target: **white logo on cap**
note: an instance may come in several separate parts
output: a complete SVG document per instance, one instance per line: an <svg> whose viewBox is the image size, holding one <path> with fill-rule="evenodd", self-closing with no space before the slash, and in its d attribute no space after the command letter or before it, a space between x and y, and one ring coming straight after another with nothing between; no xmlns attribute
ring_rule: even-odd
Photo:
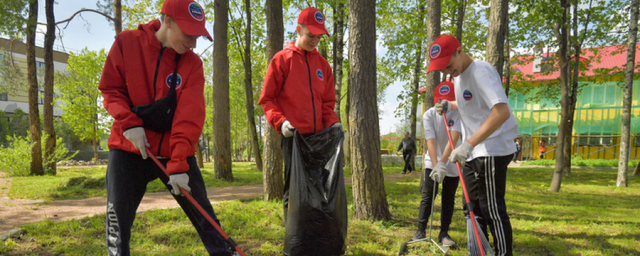
<svg viewBox="0 0 640 256"><path fill-rule="evenodd" d="M314 15L314 19L320 24L324 24L324 15L319 11L317 11Z"/></svg>
<svg viewBox="0 0 640 256"><path fill-rule="evenodd" d="M188 10L190 14L194 19L198 21L202 21L204 18L204 13L201 7L195 2L189 3Z"/></svg>
<svg viewBox="0 0 640 256"><path fill-rule="evenodd" d="M437 44L434 44L431 49L430 51L430 55L431 59L435 59L436 58L440 55L441 51L441 47Z"/></svg>

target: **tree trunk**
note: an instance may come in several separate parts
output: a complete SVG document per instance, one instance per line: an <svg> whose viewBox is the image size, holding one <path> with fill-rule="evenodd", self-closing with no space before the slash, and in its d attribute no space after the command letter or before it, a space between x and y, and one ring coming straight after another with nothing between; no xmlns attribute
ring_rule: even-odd
<svg viewBox="0 0 640 256"><path fill-rule="evenodd" d="M418 93L420 86L420 79L422 74L421 66L422 68L422 56L423 40L422 36L419 36L416 45L416 58L414 67L413 88L411 94L410 131L410 135L413 139L417 140L416 131L417 127L416 123L419 116L417 112L418 101L420 97ZM425 0L420 0L418 7L418 23L421 28L424 26L424 18ZM415 153L411 155L411 166L414 171L415 169L415 156L417 152L412 152ZM421 32L417 35L423 35Z"/></svg>
<svg viewBox="0 0 640 256"><path fill-rule="evenodd" d="M341 1L337 1L334 11L334 32L333 41L334 39L333 48L333 68L335 87L336 102L334 110L337 115L338 119L341 119L341 93L342 89L343 65L344 35L343 31L344 29L344 5Z"/></svg>
<svg viewBox="0 0 640 256"><path fill-rule="evenodd" d="M202 147L200 145L199 140L196 144L196 155L197 163L199 168L203 168L204 166L203 156L202 151Z"/></svg>
<svg viewBox="0 0 640 256"><path fill-rule="evenodd" d="M505 56L504 60L505 64L504 71L505 84L504 82L505 92L506 96L509 97L510 89L510 80L511 76L510 67L510 51L509 32L509 28L508 24L509 22L509 18L507 15L507 25L505 28L505 42L506 48L504 51Z"/></svg>
<svg viewBox="0 0 640 256"><path fill-rule="evenodd" d="M504 55L504 32L507 26L506 21L508 14L508 0L491 0L490 16L489 20L490 24L487 34L486 61L494 66L502 79L503 75Z"/></svg>
<svg viewBox="0 0 640 256"><path fill-rule="evenodd" d="M436 39L440 35L441 31L441 25L440 21L441 17L441 0L428 0L427 7L427 34L426 43L429 47ZM434 92L435 88L440 82L440 72L434 72L427 73L425 97L424 101L425 109L429 109L433 106ZM426 62L426 67L430 66L430 59L427 55ZM462 26L457 29L462 31ZM430 49L428 49L426 54L429 54Z"/></svg>
<svg viewBox="0 0 640 256"><path fill-rule="evenodd" d="M376 89L376 23L375 2L363 0L349 0L349 58L350 62L349 83L350 105L349 116L351 128L349 132L352 145L358 145L351 148L354 211L355 219L389 220L390 216L386 195L380 155L379 122Z"/></svg>
<svg viewBox="0 0 640 256"><path fill-rule="evenodd" d="M635 177L640 176L640 161L636 166L635 171L634 169L633 177Z"/></svg>
<svg viewBox="0 0 640 256"><path fill-rule="evenodd" d="M550 188L551 191L556 192L560 191L565 159L563 155L564 149L566 142L564 138L567 136L571 137L571 133L567 134L566 128L571 120L568 120L569 114L569 103L570 99L569 91L570 85L569 80L568 49L568 26L567 21L570 10L570 6L567 0L561 0L561 6L563 10L562 18L558 24L556 24L554 31L558 41L559 49L557 52L560 70L561 104L561 115L556 142L556 159L555 168Z"/></svg>
<svg viewBox="0 0 640 256"><path fill-rule="evenodd" d="M427 28L426 43L427 47L430 47L440 34L441 26L440 20L441 18L441 0L428 0L427 7ZM425 93L423 105L426 110L433 106L434 94L435 89L440 82L440 72L435 71L427 74ZM459 34L458 40L461 41L464 12L465 7L462 10L458 9L458 19L456 23L458 24L457 31L456 33ZM427 49L426 65L427 71L430 64L430 60L429 56L430 48ZM424 172L421 172L421 176L420 189L422 189L424 185ZM465 5L466 0L462 0L462 5Z"/></svg>
<svg viewBox="0 0 640 256"><path fill-rule="evenodd" d="M621 139L620 154L618 168L617 187L628 187L628 162L630 138L630 116L632 101L633 78L638 28L638 20L639 4L640 0L633 0L631 4L631 19L629 28L628 41L627 60L625 74L625 79L623 97L623 111L622 118Z"/></svg>
<svg viewBox="0 0 640 256"><path fill-rule="evenodd" d="M245 96L246 100L245 102L248 121L249 130L251 138L251 147L255 156L256 170L261 172L263 167L262 161L256 128L254 109L252 77L251 54L251 17L250 0L245 0L245 10L247 22L245 33L245 42L244 59L245 77L244 81L245 87ZM249 159L251 154L249 151Z"/></svg>
<svg viewBox="0 0 640 256"><path fill-rule="evenodd" d="M214 65L213 84L214 88L213 91L214 107L213 111L214 163L215 179L233 180L232 170L230 132L229 82L229 63L227 46L228 42L228 22L229 0L215 0L214 7L214 40L213 61Z"/></svg>
<svg viewBox="0 0 640 256"><path fill-rule="evenodd" d="M122 9L121 0L114 0L114 10L115 8L114 17L114 26L116 34L116 37L121 31L122 33Z"/></svg>
<svg viewBox="0 0 640 256"><path fill-rule="evenodd" d="M457 12L456 25L456 37L461 43L462 41L463 23L466 10L467 1L465 0L460 0Z"/></svg>
<svg viewBox="0 0 640 256"><path fill-rule="evenodd" d="M28 72L27 72L29 87L28 95L29 107L29 122L31 138L31 154L30 175L44 175L43 165L40 126L40 122L38 104L38 86L35 53L35 32L37 24L38 8L38 0L29 0L29 15L27 23L27 64Z"/></svg>
<svg viewBox="0 0 640 256"><path fill-rule="evenodd" d="M281 135L275 129L265 122L265 133L263 149L264 153L263 178L263 190L264 200L277 200L282 199L284 188L283 162L281 144ZM266 43L267 59L270 61L276 53L282 49L284 40L284 28L282 0L267 0L265 4L265 11L267 26L267 38Z"/></svg>
<svg viewBox="0 0 640 256"><path fill-rule="evenodd" d="M43 125L45 136L44 167L48 173L55 175L56 173L56 162L54 158L56 143L56 134L54 129L53 114L54 69L53 62L53 46L55 39L55 33L54 0L46 0L45 4L45 8L47 24L47 30L45 35L44 50L44 61L45 65L44 88L43 115Z"/></svg>

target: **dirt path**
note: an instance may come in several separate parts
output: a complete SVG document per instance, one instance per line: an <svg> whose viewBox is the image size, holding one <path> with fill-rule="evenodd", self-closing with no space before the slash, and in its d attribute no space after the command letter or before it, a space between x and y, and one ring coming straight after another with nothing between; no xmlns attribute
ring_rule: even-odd
<svg viewBox="0 0 640 256"><path fill-rule="evenodd" d="M80 218L104 213L106 209L106 198L102 197L74 200L61 200L53 201L45 205L42 200L9 199L6 194L11 184L11 178L0 177L0 234L4 234L15 229L21 225L48 219L55 221L61 221ZM207 192L212 203L229 200L261 196L263 192L261 183L260 185L250 185L208 189ZM154 209L174 208L179 206L168 192L157 192L153 193L146 193L138 209L138 212ZM407 175L397 174L385 175L385 180L388 181L398 180L404 177L411 177L420 176L419 172L413 172ZM345 179L345 184L351 184L351 179L349 178Z"/></svg>

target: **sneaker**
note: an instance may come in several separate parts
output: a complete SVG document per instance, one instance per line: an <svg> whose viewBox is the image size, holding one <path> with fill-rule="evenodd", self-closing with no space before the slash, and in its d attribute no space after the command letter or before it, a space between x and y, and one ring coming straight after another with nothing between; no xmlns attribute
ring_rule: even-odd
<svg viewBox="0 0 640 256"><path fill-rule="evenodd" d="M456 242L452 240L452 239L448 234L444 234L444 235L439 236L439 242L443 244L443 246L452 247L456 245Z"/></svg>
<svg viewBox="0 0 640 256"><path fill-rule="evenodd" d="M415 234L413 238L411 239L414 240L418 240L423 239L427 236L426 235L425 231L422 231L418 230Z"/></svg>

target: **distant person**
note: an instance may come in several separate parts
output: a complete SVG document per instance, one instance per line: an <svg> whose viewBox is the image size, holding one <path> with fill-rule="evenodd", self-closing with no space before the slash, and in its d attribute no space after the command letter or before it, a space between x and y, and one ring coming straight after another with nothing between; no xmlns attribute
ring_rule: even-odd
<svg viewBox="0 0 640 256"><path fill-rule="evenodd" d="M487 234L487 225L491 228L496 255L503 256L513 256L512 228L505 201L508 164L512 161L515 150L513 143L518 131L517 123L513 115L499 74L493 66L485 61L475 60L464 52L458 39L450 35L441 35L433 42L428 51L430 59L428 71L440 71L454 77L456 102L445 100L436 104L435 109L440 113L453 110L458 110L462 123L463 143L452 151L449 160L454 163L458 162L463 168L463 176L468 192L471 205L483 232Z"/></svg>
<svg viewBox="0 0 640 256"><path fill-rule="evenodd" d="M213 41L206 29L204 9L196 2L189 0L167 0L163 3L160 18L138 26L136 30L125 30L117 36L108 54L99 85L103 98L104 107L114 119L108 143L109 155L106 177L107 203L106 211L106 242L108 255L130 255L131 231L138 207L146 191L147 183L159 178L163 182L190 220L209 254L218 256L231 255L229 248L220 234L182 194L180 188L187 190L212 218L219 223L207 195L204 181L195 157L195 146L202 132L206 113L205 109L203 65L201 59L191 50L196 47L197 38L202 36ZM147 147L166 167L169 177L147 156ZM178 232L179 227L174 227L167 232L172 234Z"/></svg>
<svg viewBox="0 0 640 256"><path fill-rule="evenodd" d="M538 148L539 153L539 157L540 159L544 159L544 156L546 152L546 141L545 139L541 139L539 142L539 150Z"/></svg>
<svg viewBox="0 0 640 256"><path fill-rule="evenodd" d="M411 164L411 158L416 152L416 145L414 140L410 136L409 132L405 132L405 136L399 145L397 149L397 151L402 151L403 156L404 164L403 174L406 174L408 172L412 172L413 168Z"/></svg>
<svg viewBox="0 0 640 256"><path fill-rule="evenodd" d="M438 184L442 184L441 209L441 213L440 217L441 221L440 230L438 237L438 242L446 246L455 246L455 241L450 237L448 233L452 218L455 202L455 196L459 181L458 173L455 165L448 160L451 150L443 118L436 111L434 106L424 113L423 118L423 126L427 149L424 158L424 177L430 177L425 179L421 192L422 196L419 209L418 222L418 229L413 238L415 241L426 237L426 229L433 205L433 201L437 193ZM450 82L443 82L436 87L434 94L434 104L441 100L455 101L454 85ZM452 140L458 142L461 134L461 128L460 117L458 111L450 111L446 113L448 122L447 126L451 129ZM434 195L434 186L436 187ZM455 144L459 147L459 143Z"/></svg>

